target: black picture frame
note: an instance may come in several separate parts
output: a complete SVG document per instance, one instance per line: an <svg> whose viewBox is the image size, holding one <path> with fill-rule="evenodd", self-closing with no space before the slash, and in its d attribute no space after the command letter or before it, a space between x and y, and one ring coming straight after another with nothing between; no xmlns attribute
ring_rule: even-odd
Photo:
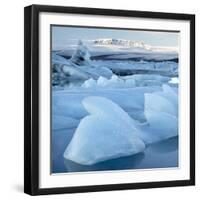
<svg viewBox="0 0 200 200"><path fill-rule="evenodd" d="M133 189L152 188L165 187L180 186L195 185L195 15L187 14L164 13L158 12L152 12L117 10L103 9L75 7L49 6L45 5L32 5L24 8L24 93L24 167L24 192L31 195L38 195L55 194L66 193L89 192ZM185 180L167 181L155 182L135 183L100 185L73 187L39 188L39 106L39 39L39 12L60 13L65 13L88 14L92 15L115 16L133 17L178 20L188 20L190 24L190 180Z"/></svg>

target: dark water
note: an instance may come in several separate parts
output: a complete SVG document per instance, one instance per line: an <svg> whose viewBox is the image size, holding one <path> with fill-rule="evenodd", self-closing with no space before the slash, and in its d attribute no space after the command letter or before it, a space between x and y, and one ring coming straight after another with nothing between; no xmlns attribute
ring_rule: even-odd
<svg viewBox="0 0 200 200"><path fill-rule="evenodd" d="M146 148L144 152L130 156L110 160L95 164L90 166L80 165L64 158L63 154L73 135L74 129L68 130L64 130L54 131L52 135L52 164L51 168L52 173L80 172L87 171L96 171L107 170L105 171L114 170L140 169L160 168L178 167L178 137L176 137L157 143L150 145Z"/></svg>

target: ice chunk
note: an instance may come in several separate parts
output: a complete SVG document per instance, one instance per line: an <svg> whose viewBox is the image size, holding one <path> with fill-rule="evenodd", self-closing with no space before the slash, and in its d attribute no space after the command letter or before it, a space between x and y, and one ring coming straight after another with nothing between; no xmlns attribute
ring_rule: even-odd
<svg viewBox="0 0 200 200"><path fill-rule="evenodd" d="M91 78L87 80L82 84L82 87L87 88L92 88L97 86L97 85L96 81L92 78Z"/></svg>
<svg viewBox="0 0 200 200"><path fill-rule="evenodd" d="M134 79L130 79L126 80L126 81L120 78L116 75L112 75L110 79L108 79L104 77L100 76L96 82L94 79L92 79L86 80L82 85L82 87L89 88L97 87L112 88L124 88L135 87L135 81Z"/></svg>
<svg viewBox="0 0 200 200"><path fill-rule="evenodd" d="M97 74L99 78L101 76L102 76L106 78L110 78L111 77L113 73L112 72L109 68L101 66L100 67L94 66L89 66L91 67L87 67L89 68L89 72L91 72L92 74L92 72ZM86 68L83 69L86 71Z"/></svg>
<svg viewBox="0 0 200 200"><path fill-rule="evenodd" d="M164 94L166 98L170 100L174 105L175 103L175 105L178 110L178 96L176 92L168 85L165 84L162 86L163 90L163 96Z"/></svg>
<svg viewBox="0 0 200 200"><path fill-rule="evenodd" d="M176 112L175 111L177 117L178 115L178 96L176 91L175 93L175 89L174 91L169 85L164 84L163 86L162 84L162 91L156 92L156 94L161 96L163 97L172 103L175 108Z"/></svg>
<svg viewBox="0 0 200 200"><path fill-rule="evenodd" d="M101 87L113 88L118 87L123 87L125 86L124 82L125 84L124 80L123 80L119 78L117 77L119 76L113 75L112 76L110 79L107 79L103 77L99 77L99 79L97 81L97 85Z"/></svg>
<svg viewBox="0 0 200 200"><path fill-rule="evenodd" d="M90 62L90 54L88 48L83 44L84 43L80 40L79 39L78 46L75 52L72 56L71 58L71 62L76 65L88 65Z"/></svg>
<svg viewBox="0 0 200 200"><path fill-rule="evenodd" d="M110 88L116 88L125 87L125 83L124 85L125 81L121 79L116 75L112 75L111 80L110 78L107 82L107 86Z"/></svg>
<svg viewBox="0 0 200 200"><path fill-rule="evenodd" d="M89 51L88 50L86 46L80 41L79 40L79 44L77 48L71 59L65 59L64 57L57 55L54 51L52 54L52 83L54 86L58 86L63 87L71 85L71 83L75 85L81 85L83 81L90 79L90 78L97 79L101 76L109 78L113 75L112 71L106 67L102 66L97 67L93 65L90 59Z"/></svg>
<svg viewBox="0 0 200 200"><path fill-rule="evenodd" d="M147 123L141 130L141 137L145 143L153 143L164 140L169 138L174 137L178 135L178 121L177 117L174 116L164 112L158 112L151 110L145 110L145 115L147 119Z"/></svg>
<svg viewBox="0 0 200 200"><path fill-rule="evenodd" d="M67 147L64 153L64 157L77 163L85 165L91 165L106 160L134 154L144 151L145 146L144 142L139 138L140 131L136 128L133 121L125 111L120 108L117 104L108 99L101 97L94 96L92 97L85 98L82 102L85 108L90 114L82 119L78 127L75 132L73 137L70 143Z"/></svg>
<svg viewBox="0 0 200 200"><path fill-rule="evenodd" d="M62 64L67 63L67 59L66 59L63 57L59 55L58 55L54 52L52 52L51 56L52 54L52 63L61 63Z"/></svg>
<svg viewBox="0 0 200 200"><path fill-rule="evenodd" d="M147 122L147 124L143 127L141 127L142 130L141 135L142 133L142 138L145 142L146 143L151 143L170 138L176 136L178 133L178 102L177 98L178 98L177 94L173 91L171 87L167 85L163 85L163 91L161 92L147 93L145 94L144 107L144 114L146 118Z"/></svg>
<svg viewBox="0 0 200 200"><path fill-rule="evenodd" d="M91 76L91 75L75 66L72 66L72 65L69 61L62 57L54 53L52 55L52 83L55 87L55 85L59 86L63 86L70 83L78 81L84 81L90 78Z"/></svg>
<svg viewBox="0 0 200 200"><path fill-rule="evenodd" d="M79 69L72 66L67 65L63 65L63 72L66 76L71 77L72 77L71 80L79 79L84 80L88 79L90 76L82 70Z"/></svg>
<svg viewBox="0 0 200 200"><path fill-rule="evenodd" d="M164 112L172 115L176 115L177 113L177 109L175 105L166 98L165 97L155 93L150 94L146 93L148 94L145 94L145 111L148 110L153 110L157 112Z"/></svg>
<svg viewBox="0 0 200 200"><path fill-rule="evenodd" d="M176 77L175 77L171 78L172 79L168 82L174 84L179 84L179 79Z"/></svg>
<svg viewBox="0 0 200 200"><path fill-rule="evenodd" d="M103 87L107 85L107 83L108 79L104 77L100 76L97 81L98 86L99 86Z"/></svg>

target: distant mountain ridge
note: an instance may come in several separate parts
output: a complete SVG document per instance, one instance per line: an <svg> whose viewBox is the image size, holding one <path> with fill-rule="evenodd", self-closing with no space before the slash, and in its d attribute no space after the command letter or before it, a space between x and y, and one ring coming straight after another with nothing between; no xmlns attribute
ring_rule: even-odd
<svg viewBox="0 0 200 200"><path fill-rule="evenodd" d="M105 47L109 47L114 49L115 48L119 50L121 48L125 50L126 48L126 50L130 49L131 51L135 49L135 50L139 51L152 52L150 51L159 52L178 52L178 47L168 46L154 46L147 44L143 41L130 40L122 39L104 38L99 38L101 39L96 39L91 42L91 40L89 45L94 46Z"/></svg>
<svg viewBox="0 0 200 200"><path fill-rule="evenodd" d="M132 40L118 39L109 38L105 39L98 39L94 40L94 44L103 45L116 45L130 47L143 48L148 50L150 49L150 45L145 44L143 41L136 41Z"/></svg>
<svg viewBox="0 0 200 200"><path fill-rule="evenodd" d="M88 55L91 60L120 60L139 61L143 60L144 61L171 61L178 62L178 52L176 48L170 47L156 46L152 46L147 44L142 41L127 40L123 39L116 39L110 38L106 39L84 40L80 40L74 45L66 45L66 48L62 50L56 51L57 54L66 58L69 59L75 55L81 54L77 57L80 57L79 63L85 62L84 55Z"/></svg>

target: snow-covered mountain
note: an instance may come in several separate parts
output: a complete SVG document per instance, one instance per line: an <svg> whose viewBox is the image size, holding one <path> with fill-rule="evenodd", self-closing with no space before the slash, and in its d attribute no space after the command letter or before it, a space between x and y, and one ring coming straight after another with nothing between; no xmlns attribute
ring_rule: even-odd
<svg viewBox="0 0 200 200"><path fill-rule="evenodd" d="M115 45L129 47L143 48L149 50L150 50L150 45L145 44L143 41L135 41L131 40L117 39L110 38L108 39L100 39L94 40L94 44L101 45Z"/></svg>
<svg viewBox="0 0 200 200"><path fill-rule="evenodd" d="M142 50L145 52L151 52L149 51L158 52L176 52L178 51L177 47L172 47L158 46L154 46L144 43L146 42L140 41L131 40L119 39L115 39L111 38L105 39L107 38L101 38L103 39L99 39L93 40L93 42L89 44L91 45L95 45L100 46L109 47L109 46L114 48L121 49L119 48L126 50L124 49L134 50Z"/></svg>

